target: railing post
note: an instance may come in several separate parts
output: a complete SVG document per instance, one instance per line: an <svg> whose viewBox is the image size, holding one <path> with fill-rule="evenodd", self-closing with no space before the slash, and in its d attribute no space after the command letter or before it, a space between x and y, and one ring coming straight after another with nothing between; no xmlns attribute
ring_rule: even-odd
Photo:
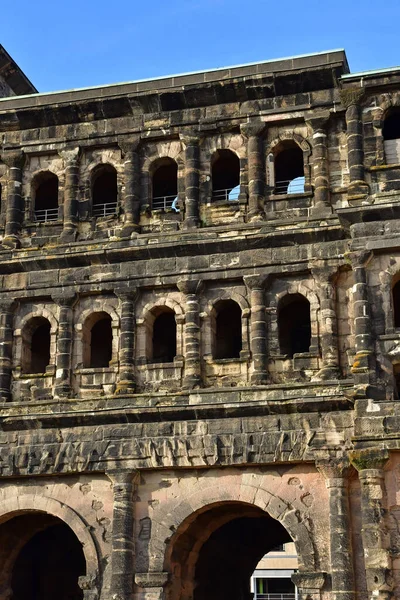
<svg viewBox="0 0 400 600"><path fill-rule="evenodd" d="M4 152L1 157L2 161L8 166L8 192L6 216L5 235L3 241L3 245L13 248L19 247L20 243L18 236L21 228L23 211L22 208L22 184L23 168L25 161L25 156L23 152Z"/></svg>
<svg viewBox="0 0 400 600"><path fill-rule="evenodd" d="M325 216L332 213L332 208L330 202L328 159L327 136L326 130L330 115L330 112L306 118L306 122L311 127L312 133L314 155L313 160L314 196L314 206L311 213L316 216Z"/></svg>

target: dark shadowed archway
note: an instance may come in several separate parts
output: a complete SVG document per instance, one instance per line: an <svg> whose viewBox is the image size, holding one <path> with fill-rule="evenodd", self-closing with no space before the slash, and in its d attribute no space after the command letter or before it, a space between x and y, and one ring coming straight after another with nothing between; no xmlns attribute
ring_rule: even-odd
<svg viewBox="0 0 400 600"><path fill-rule="evenodd" d="M236 600L250 600L250 578L260 559L272 549L281 544L292 541L291 537L281 523L256 506L239 502L226 502L212 507L187 519L173 537L168 548L165 566L172 574L167 594L168 600Z"/></svg>

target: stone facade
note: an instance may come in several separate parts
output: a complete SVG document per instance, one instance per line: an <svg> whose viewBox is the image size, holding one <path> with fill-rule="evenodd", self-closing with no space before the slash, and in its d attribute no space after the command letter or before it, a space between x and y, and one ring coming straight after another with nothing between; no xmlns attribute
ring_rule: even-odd
<svg viewBox="0 0 400 600"><path fill-rule="evenodd" d="M42 600L58 597L91 600L158 600L249 599L249 577L262 556L280 543L295 542L299 571L293 576L301 600L400 599L400 383L400 247L400 161L388 160L389 151L396 153L396 120L400 104L400 70L350 75L344 51L337 51L149 81L58 93L0 98L1 161L0 166L0 477L0 600L36 598L32 589L40 589Z"/></svg>

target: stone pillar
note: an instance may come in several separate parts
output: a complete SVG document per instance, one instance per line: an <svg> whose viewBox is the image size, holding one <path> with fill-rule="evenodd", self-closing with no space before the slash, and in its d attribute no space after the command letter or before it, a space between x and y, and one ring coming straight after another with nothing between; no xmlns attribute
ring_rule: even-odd
<svg viewBox="0 0 400 600"><path fill-rule="evenodd" d="M200 178L200 141L197 135L182 134L180 137L185 147L185 213L183 225L184 229L189 229L199 227Z"/></svg>
<svg viewBox="0 0 400 600"><path fill-rule="evenodd" d="M351 523L349 501L349 485L348 478L351 467L347 458L336 458L329 460L318 461L316 466L325 478L326 486L329 492L330 544L331 571L332 591L331 596L332 600L355 600L355 590L354 571L351 538Z"/></svg>
<svg viewBox="0 0 400 600"><path fill-rule="evenodd" d="M73 322L73 307L77 298L76 293L64 292L61 294L57 294L52 296L53 301L59 306L59 322L57 339L56 362L56 373L54 393L55 397L62 397L67 398L71 396L72 392L72 346L74 329Z"/></svg>
<svg viewBox="0 0 400 600"><path fill-rule="evenodd" d="M349 254L354 274L353 298L354 312L355 346L356 353L352 369L352 373L357 374L357 383L366 384L370 383L371 377L375 371L374 348L374 343L372 329L372 323L370 311L367 279L366 266L373 256L369 251Z"/></svg>
<svg viewBox="0 0 400 600"><path fill-rule="evenodd" d="M312 267L311 271L312 275L318 286L318 294L321 302L320 321L320 328L321 334L320 338L322 358L322 367L314 379L317 380L337 379L340 373L337 323L336 306L336 287L334 279L335 275L327 265L321 264Z"/></svg>
<svg viewBox="0 0 400 600"><path fill-rule="evenodd" d="M260 121L255 123L246 123L241 126L241 131L243 135L247 137L248 178L248 192L249 220L252 221L260 220L265 218L264 202L265 198L265 185L264 152L264 145L262 135L265 129L265 124Z"/></svg>
<svg viewBox="0 0 400 600"><path fill-rule="evenodd" d="M3 245L12 248L19 247L20 244L18 236L20 231L24 213L22 203L22 186L23 168L25 161L25 157L24 152L6 152L2 154L2 161L8 166L8 193L6 214L5 235L3 241Z"/></svg>
<svg viewBox="0 0 400 600"><path fill-rule="evenodd" d="M300 571L290 576L297 589L297 600L320 600L321 598L322 590L325 585L327 577L327 573L314 571L312 572L304 572Z"/></svg>
<svg viewBox="0 0 400 600"><path fill-rule="evenodd" d="M392 597L393 586L392 575L392 562L390 554L390 542L386 539L387 533L386 515L387 513L384 477L384 467L389 457L388 451L381 448L369 448L352 452L350 458L352 463L359 473L361 488L361 500L362 536L368 596L377 600L387 600Z"/></svg>
<svg viewBox="0 0 400 600"><path fill-rule="evenodd" d="M328 159L327 136L326 130L330 114L328 113L321 115L306 119L312 130L313 148L313 169L314 191L314 206L312 210L313 216L325 216L332 213L332 208L330 202L330 193L329 176Z"/></svg>
<svg viewBox="0 0 400 600"><path fill-rule="evenodd" d="M201 385L201 366L200 343L200 325L199 302L198 294L202 291L202 280L178 280L177 286L181 293L185 294L185 326L184 330L185 342L185 372L183 386L187 389L192 389Z"/></svg>
<svg viewBox="0 0 400 600"><path fill-rule="evenodd" d="M347 141L348 164L350 181L349 188L349 199L363 198L368 194L369 190L365 177L363 139L363 130L360 101L365 91L358 89L353 90L344 90L341 94L342 103L346 109Z"/></svg>
<svg viewBox="0 0 400 600"><path fill-rule="evenodd" d="M80 173L80 148L77 147L69 150L60 151L59 154L64 161L65 165L65 181L64 194L63 217L63 230L61 236L61 241L75 241L77 233L78 213L79 171Z"/></svg>
<svg viewBox="0 0 400 600"><path fill-rule="evenodd" d="M117 387L115 393L119 395L134 394L136 387L134 365L134 355L135 321L134 310L137 293L137 289L129 289L127 290L115 290L116 295L120 298L121 312L120 351L119 356L119 374Z"/></svg>
<svg viewBox="0 0 400 600"><path fill-rule="evenodd" d="M0 401L11 401L12 361L13 335L14 309L14 302L11 300L0 300Z"/></svg>
<svg viewBox="0 0 400 600"><path fill-rule="evenodd" d="M138 149L141 137L137 137L129 140L121 140L119 143L124 161L124 184L123 209L125 217L122 233L123 237L129 237L132 232L139 232L140 226L140 158Z"/></svg>
<svg viewBox="0 0 400 600"><path fill-rule="evenodd" d="M250 345L253 364L253 371L251 375L251 383L255 385L261 385L266 384L268 379L267 370L267 350L266 327L265 285L267 276L253 275L243 277L250 297L250 303L251 307L250 318Z"/></svg>
<svg viewBox="0 0 400 600"><path fill-rule="evenodd" d="M139 476L138 472L120 471L111 471L106 473L113 484L114 505L113 510L112 541L111 568L111 584L109 597L115 600L131 600L133 592L134 566L134 499L135 485Z"/></svg>

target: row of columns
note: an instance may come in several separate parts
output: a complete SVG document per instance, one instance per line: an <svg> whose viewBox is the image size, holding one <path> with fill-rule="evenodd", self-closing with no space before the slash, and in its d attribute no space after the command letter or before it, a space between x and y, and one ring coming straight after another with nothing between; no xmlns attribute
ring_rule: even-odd
<svg viewBox="0 0 400 600"><path fill-rule="evenodd" d="M387 451L371 448L352 452L349 460L346 456L330 458L317 461L316 467L324 477L329 496L329 533L331 600L355 600L360 590L356 590L354 557L355 553L352 540L351 505L351 482L358 470L361 492L361 534L365 571L365 581L358 580L358 585L365 586L369 598L388 600L393 592L393 582L391 576L392 563L389 546L386 540L386 521L387 507L384 474L384 468L389 457ZM131 600L134 580L134 497L139 478L139 472L117 471L109 471L108 475L113 483L114 501L113 517L111 595L116 600ZM299 600L321 598L322 588L326 589L326 574L317 572L309 573L299 571L292 578L298 588ZM162 588L168 580L167 574L152 573L147 579L143 573L137 579L136 583L143 587L158 588L158 592L162 596Z"/></svg>
<svg viewBox="0 0 400 600"><path fill-rule="evenodd" d="M241 131L247 140L249 220L259 220L264 218L265 175L263 135L265 131L266 124L260 121L250 121L241 125ZM327 128L330 112L306 115L306 122L311 129L313 142L314 197L314 214L323 216L332 212L329 191L329 171L327 137ZM124 161L124 172L125 186L124 207L125 219L122 235L128 235L139 229L140 213L140 159L139 152L140 136L127 140L119 141ZM358 95L351 96L346 112L348 155L351 195L356 197L367 194L368 188L365 182L361 112ZM200 163L200 135L194 132L180 135L185 149L185 213L183 226L187 229L199 227ZM8 176L9 182L4 245L14 246L18 245L18 235L22 224L23 212L21 193L22 189L22 171L24 163L24 153L12 151L3 153L2 159L8 167ZM71 241L75 238L78 219L78 200L80 149L75 148L59 152L65 163L64 225L62 236L63 241Z"/></svg>
<svg viewBox="0 0 400 600"><path fill-rule="evenodd" d="M339 373L339 356L337 334L336 305L336 290L333 272L321 261L313 266L311 271L320 291L322 328L321 338L322 368L315 379L335 379ZM251 379L252 385L262 385L268 383L267 359L268 361L265 291L269 275L252 275L243 277L250 301L250 347L253 364ZM196 279L179 279L176 285L183 295L185 313L184 336L184 345L186 350L184 385L185 389L192 389L201 385L200 307L200 295L203 288L203 281ZM55 396L60 397L69 397L72 392L72 371L73 309L78 297L75 293L64 293L52 295L53 301L60 306L56 358ZM121 304L120 335L120 366L116 394L135 394L135 373L134 344L135 319L134 313L138 290L135 288L115 289L115 294L119 297ZM0 398L10 400L12 362L13 320L13 303L2 302L0 306ZM368 328L368 324L355 317L357 352L364 339L359 332L361 327ZM356 310L364 311L366 299L360 307L357 295Z"/></svg>

